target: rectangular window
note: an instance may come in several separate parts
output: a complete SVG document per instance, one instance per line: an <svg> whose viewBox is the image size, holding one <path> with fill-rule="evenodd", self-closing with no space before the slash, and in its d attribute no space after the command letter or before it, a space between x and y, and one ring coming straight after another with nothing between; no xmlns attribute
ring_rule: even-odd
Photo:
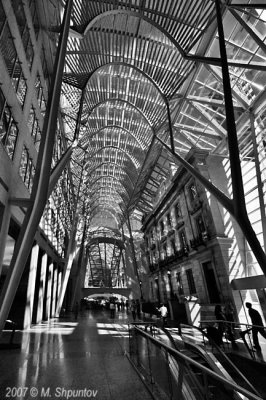
<svg viewBox="0 0 266 400"><path fill-rule="evenodd" d="M178 234L179 236L181 248L186 248L187 246L187 240L186 236L185 231L183 228L182 230L180 230Z"/></svg>
<svg viewBox="0 0 266 400"><path fill-rule="evenodd" d="M189 192L190 198L192 201L195 200L198 196L197 188L196 187L195 183L193 183L189 186L188 190L189 188Z"/></svg>
<svg viewBox="0 0 266 400"><path fill-rule="evenodd" d="M15 14L17 21L18 29L19 29L22 41L29 67L31 69L32 62L34 53L33 50L32 42L31 41L29 29L27 25L27 22L24 10L24 6L22 0L12 0L13 10Z"/></svg>
<svg viewBox="0 0 266 400"><path fill-rule="evenodd" d="M5 148L10 158L13 159L18 133L18 129L16 124L14 120L10 109L7 104L3 94L0 89L0 140Z"/></svg>
<svg viewBox="0 0 266 400"><path fill-rule="evenodd" d="M164 234L164 222L162 221L160 221L160 226L161 236L165 235Z"/></svg>
<svg viewBox="0 0 266 400"><path fill-rule="evenodd" d="M181 274L182 273L178 272L176 274L177 290L179 295L183 295L184 293L183 287L182 283Z"/></svg>
<svg viewBox="0 0 266 400"><path fill-rule="evenodd" d="M40 28L39 29L40 24L39 23L38 16L36 8L36 4L34 0L30 0L29 6L32 18L32 20L35 32L36 42L38 37Z"/></svg>
<svg viewBox="0 0 266 400"><path fill-rule="evenodd" d="M193 275L192 269L190 269L186 270L187 281L188 283L189 292L191 295L196 294L196 288Z"/></svg>
<svg viewBox="0 0 266 400"><path fill-rule="evenodd" d="M176 219L177 219L182 216L179 202L175 204L175 215Z"/></svg>
<svg viewBox="0 0 266 400"><path fill-rule="evenodd" d="M0 41L1 39L1 35L5 25L7 22L7 21L4 10L2 4L2 2L0 2L0 17L1 15L0 22Z"/></svg>
<svg viewBox="0 0 266 400"><path fill-rule="evenodd" d="M28 150L24 147L22 152L20 165L19 169L19 173L26 187L31 191L33 183L33 180L35 172L35 168L33 164L32 159L30 158Z"/></svg>
<svg viewBox="0 0 266 400"><path fill-rule="evenodd" d="M26 81L22 72L21 67L21 66L17 64L13 75L12 82L17 95L17 97L23 109L27 91L27 86Z"/></svg>
<svg viewBox="0 0 266 400"><path fill-rule="evenodd" d="M163 251L164 257L163 256L164 260L167 256L167 246L165 243L163 247Z"/></svg>
<svg viewBox="0 0 266 400"><path fill-rule="evenodd" d="M198 234L200 234L204 232L206 232L206 230L203 218L202 219L202 215L198 215L195 219L196 226L197 228Z"/></svg>
<svg viewBox="0 0 266 400"><path fill-rule="evenodd" d="M167 214L167 219L168 227L171 228L172 224L171 217L170 213Z"/></svg>
<svg viewBox="0 0 266 400"><path fill-rule="evenodd" d="M16 64L17 60L17 55L13 40L8 24L5 24L1 35L0 46L0 50L5 61L6 66L10 76L14 75L13 74L14 66Z"/></svg>
<svg viewBox="0 0 266 400"><path fill-rule="evenodd" d="M33 108L32 107L28 118L28 125L33 141L35 146L38 152L40 143L41 137L41 132L39 126L38 120L36 116L36 114Z"/></svg>
<svg viewBox="0 0 266 400"><path fill-rule="evenodd" d="M172 251L174 254L176 251L176 246L174 238L172 241L171 239L171 243Z"/></svg>

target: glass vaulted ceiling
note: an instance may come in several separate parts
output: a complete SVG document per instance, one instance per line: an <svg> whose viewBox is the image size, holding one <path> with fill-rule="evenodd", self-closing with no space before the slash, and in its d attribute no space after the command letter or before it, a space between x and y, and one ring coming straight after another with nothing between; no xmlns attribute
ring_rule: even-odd
<svg viewBox="0 0 266 400"><path fill-rule="evenodd" d="M151 211L154 197L162 180L166 178L174 161L157 137L169 145L172 130L174 151L183 157L193 148L205 149L211 152L226 155L228 152L222 77L216 19L215 2L211 0L179 0L173 1L155 0L101 1L75 0L73 4L70 33L65 61L61 101L66 138L70 145L75 139L78 143L73 153L71 163L75 193L80 202L86 205L83 209L84 216L92 222L96 217L105 213L112 215L118 227L130 213L140 219L143 213ZM227 52L241 157L252 157L250 131L245 112L256 103L256 99L264 92L265 83L266 31L266 11L261 7L252 7L253 1L221 1ZM77 132L76 128L81 103L82 107L81 122ZM169 115L172 123L171 131L169 125Z"/></svg>

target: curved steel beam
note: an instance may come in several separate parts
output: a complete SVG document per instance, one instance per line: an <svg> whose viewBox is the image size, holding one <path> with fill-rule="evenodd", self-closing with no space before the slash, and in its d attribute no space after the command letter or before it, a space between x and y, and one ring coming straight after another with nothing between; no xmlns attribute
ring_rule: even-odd
<svg viewBox="0 0 266 400"><path fill-rule="evenodd" d="M105 195L101 191L101 189L110 189L113 193L114 191L114 195L119 196L123 201L125 204L125 201L120 193L115 189L110 186L99 186L94 192L90 194L91 198L91 199L88 204L89 205L93 202L97 202L97 200L93 199L93 195L94 197L97 193L98 190L100 193L100 197L99 195L98 199ZM109 192L107 195L109 196Z"/></svg>
<svg viewBox="0 0 266 400"><path fill-rule="evenodd" d="M97 131L92 133L93 134L88 135L88 139L90 139L94 136L101 132L103 130L111 128L119 129L130 135L138 144L142 150L145 150L143 146L139 140L134 136L132 132L125 128L121 126L117 125L107 125L103 127L102 127L98 130Z"/></svg>
<svg viewBox="0 0 266 400"><path fill-rule="evenodd" d="M125 248L124 241L121 239L114 238L102 236L98 236L97 238L93 238L88 241L87 247L89 247L93 244L98 243L107 243L114 244L123 249Z"/></svg>
<svg viewBox="0 0 266 400"><path fill-rule="evenodd" d="M159 30L163 35L165 35L182 56L185 57L186 53L184 51L175 39L163 28L158 24L141 14L137 12L125 10L117 9L115 10L109 10L98 15L91 20L86 27L83 34L83 37L85 37L94 24L104 17L112 15L124 14L135 17L141 19L142 19Z"/></svg>
<svg viewBox="0 0 266 400"><path fill-rule="evenodd" d="M109 214L110 214L111 218L113 218L115 221L118 227L119 223L119 221L117 216L113 213L113 210L106 209L103 211ZM92 219L94 218L96 217L94 216L98 214L96 212L95 214L91 216L91 220L90 221L94 220ZM94 210L96 208L97 208L96 206L93 210L94 213Z"/></svg>
<svg viewBox="0 0 266 400"><path fill-rule="evenodd" d="M120 210L120 211L118 211L114 208L108 203L101 203L100 201L100 203L94 206L90 211L90 212L92 216L95 211L95 210L103 206L103 209L109 210L111 214L112 213L115 213L115 216L118 218L120 216L120 212L121 211L121 215L123 215L123 209L122 211L119 205L116 204L117 206Z"/></svg>
<svg viewBox="0 0 266 400"><path fill-rule="evenodd" d="M116 163L112 162L104 162L102 163L101 163L95 167L94 167L90 170L90 174L94 173L92 172L94 171L98 168L99 168L104 165L108 165L111 166L111 165L117 168L118 168L125 173L130 181L131 185L134 186L133 182L130 176L124 168L120 165Z"/></svg>
<svg viewBox="0 0 266 400"><path fill-rule="evenodd" d="M90 156L94 155L101 152L103 149L108 148L113 148L120 152L124 153L127 157L129 160L133 165L137 172L137 166L136 168L135 164L128 153L123 149L121 149L115 146L105 146L91 153ZM85 169L86 167L89 162L90 161L87 161L84 167Z"/></svg>
<svg viewBox="0 0 266 400"><path fill-rule="evenodd" d="M149 80L152 85L154 86L161 96L164 102L165 102L165 98L164 94L161 90L160 88L154 80L147 74L144 71L137 67L128 63L124 62L120 61L122 62L112 62L104 64L94 69L89 77L87 81L86 86L88 85L89 81L95 73L96 73L101 69L107 66L112 65L121 65L127 67L125 68L129 68L133 69L142 75L148 80Z"/></svg>
<svg viewBox="0 0 266 400"><path fill-rule="evenodd" d="M91 207L92 204L95 204L102 199L106 200L106 202L113 203L113 205L115 208L120 207L118 203L113 198L111 193L106 193L108 194L100 194L97 199L98 200L92 200L94 199L88 201L87 206ZM122 201L125 205L125 202L121 195L116 189L114 189L110 188L114 195L118 196Z"/></svg>
<svg viewBox="0 0 266 400"><path fill-rule="evenodd" d="M129 194L127 188L122 184L121 180L116 177L112 175L106 174L108 175L103 175L92 181L86 181L86 185L88 182L93 188L94 184L95 184L99 181L105 178L110 178L116 180L122 187L123 188L125 189L127 194Z"/></svg>
<svg viewBox="0 0 266 400"><path fill-rule="evenodd" d="M110 98L112 99L107 99L100 102L95 105L90 111L88 118L89 119L91 115L97 108L105 103L110 102L110 103L119 102L125 103L135 109L137 113L141 114L143 118L147 123L150 127L152 131L152 134L154 131L151 122L150 122L140 109L130 102L126 100L118 98Z"/></svg>

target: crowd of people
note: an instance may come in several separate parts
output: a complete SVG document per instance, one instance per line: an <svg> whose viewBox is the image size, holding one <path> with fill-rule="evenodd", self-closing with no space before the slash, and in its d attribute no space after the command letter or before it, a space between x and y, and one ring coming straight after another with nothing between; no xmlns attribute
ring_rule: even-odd
<svg viewBox="0 0 266 400"><path fill-rule="evenodd" d="M114 319L116 315L116 312L126 312L131 318L133 322L142 320L143 314L142 308L143 304L139 299L125 300L112 297L111 298L101 299L96 299L93 301L85 303L83 301L80 307L77 301L73 309L75 318L77 320L79 312L83 307L93 309L104 309L110 311L110 318ZM233 347L237 348L236 338L238 338L235 332L235 327L236 325L233 305L228 301L223 308L220 304L216 304L214 313L216 321L216 328L210 326L206 333L210 336L213 336L217 344L221 345L224 337L231 342ZM247 329L240 332L240 336L245 342L245 336L248 332L252 333L253 344L256 351L261 351L261 347L259 343L258 334L266 338L266 333L261 316L258 311L253 308L251 302L246 302L245 305L247 309L252 326ZM151 313L150 316L155 313L161 320L163 328L168 325L168 308L166 304L162 304L151 311L150 304L151 303L146 303L146 309L144 309L144 313ZM147 304L150 306L147 308Z"/></svg>
<svg viewBox="0 0 266 400"><path fill-rule="evenodd" d="M237 348L235 330L235 326L234 309L229 301L222 310L221 305L215 305L215 316L217 321L217 325L219 336L217 339L221 344L223 337L231 341L233 346ZM266 333L260 313L252 307L252 303L246 301L245 305L248 311L249 316L250 320L252 326L247 329L240 332L240 336L245 342L245 336L248 332L252 333L253 346L257 351L261 351L261 347L259 343L258 333L266 339Z"/></svg>

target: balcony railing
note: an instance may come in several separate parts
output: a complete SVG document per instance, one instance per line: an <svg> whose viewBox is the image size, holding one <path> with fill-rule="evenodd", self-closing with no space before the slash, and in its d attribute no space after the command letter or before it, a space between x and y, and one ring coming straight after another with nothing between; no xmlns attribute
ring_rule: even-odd
<svg viewBox="0 0 266 400"><path fill-rule="evenodd" d="M190 244L191 248L195 249L199 247L200 246L206 246L207 242L209 238L208 233L206 232L202 232L201 234L194 238L195 239L190 240Z"/></svg>
<svg viewBox="0 0 266 400"><path fill-rule="evenodd" d="M159 260L159 267L161 268L166 266L177 260L184 258L182 257L187 257L189 253L189 247L187 246L185 246L179 250L176 250L175 253L169 256L168 256L163 260Z"/></svg>

